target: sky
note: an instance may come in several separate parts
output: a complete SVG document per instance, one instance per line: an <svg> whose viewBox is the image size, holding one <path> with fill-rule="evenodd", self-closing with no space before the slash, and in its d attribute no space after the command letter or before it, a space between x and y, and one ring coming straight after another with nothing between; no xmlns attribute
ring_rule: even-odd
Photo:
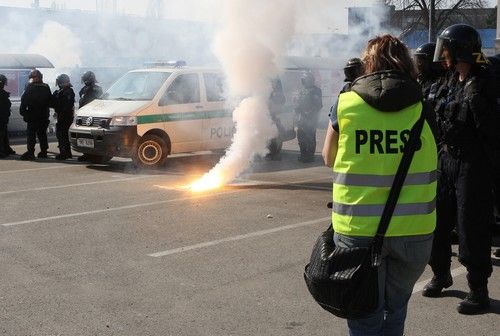
<svg viewBox="0 0 500 336"><path fill-rule="evenodd" d="M214 9L221 8L222 0L164 0L164 17L176 19L187 19L201 21L215 21L217 13ZM344 31L347 24L347 7L369 5L377 1L375 0L332 0L329 9L322 8L321 11L334 11L339 13L344 19L337 22L335 26L330 25L326 25L331 32ZM59 5L64 6L69 9L95 10L97 2L106 2L111 6L113 0L40 0L40 7L50 7L53 3ZM149 1L125 0L117 0L117 7L119 12L125 14L142 16L146 13ZM32 0L0 0L0 5L16 6L23 7L31 7Z"/></svg>

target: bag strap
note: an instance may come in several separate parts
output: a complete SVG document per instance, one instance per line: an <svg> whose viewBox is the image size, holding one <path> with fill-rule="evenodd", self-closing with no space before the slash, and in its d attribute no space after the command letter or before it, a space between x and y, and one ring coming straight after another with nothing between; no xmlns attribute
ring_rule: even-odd
<svg viewBox="0 0 500 336"><path fill-rule="evenodd" d="M384 236L389 225L401 191L415 152L420 145L420 137L423 127L425 119L429 106L424 102L422 102L423 106L420 117L411 129L409 139L404 149L403 155L392 184L391 189L382 214L377 231L372 244L372 266L379 266L381 261L380 258Z"/></svg>

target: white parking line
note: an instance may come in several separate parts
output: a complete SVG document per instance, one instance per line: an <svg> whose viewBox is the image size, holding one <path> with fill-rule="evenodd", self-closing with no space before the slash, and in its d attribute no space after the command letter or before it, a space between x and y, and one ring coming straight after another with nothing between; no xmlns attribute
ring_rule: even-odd
<svg viewBox="0 0 500 336"><path fill-rule="evenodd" d="M414 294L422 291L424 287L431 279L427 279L416 283L415 285L412 293ZM465 267L462 266L455 269L451 270L451 274L453 278L454 278L460 275L467 273L467 271Z"/></svg>
<svg viewBox="0 0 500 336"><path fill-rule="evenodd" d="M63 165L47 167L36 168L22 169L14 170L10 170L0 171L0 174L11 173L25 172L29 172L43 170L59 169L68 168L81 167L85 165L83 164L74 164L70 165Z"/></svg>
<svg viewBox="0 0 500 336"><path fill-rule="evenodd" d="M181 201L191 200L200 198L213 197L220 195L230 194L242 191L243 190L229 190L231 191L222 192L215 194L202 194L192 197L185 197L161 201L152 202L135 204L124 206L112 208L100 209L90 211L75 213L53 216L21 221L0 224L5 227L15 226L19 225L35 223L59 219L75 217L117 211L130 209L149 206L164 204Z"/></svg>
<svg viewBox="0 0 500 336"><path fill-rule="evenodd" d="M150 177L148 176L136 176L138 177L124 178L120 178L122 179L117 178L109 180L105 180L99 181L89 182L74 184L61 185L45 187L34 188L8 191L4 191L0 192L0 195L11 194L25 192L39 191L55 189L75 187L79 186L92 185L104 183L122 182L125 181L135 180Z"/></svg>
<svg viewBox="0 0 500 336"><path fill-rule="evenodd" d="M331 221L331 216L328 217L326 217L313 220L290 225L287 225L270 229L258 231L240 235L225 238L182 247L168 250L156 253L148 254L148 256L155 257L161 257L198 249L209 247L223 243L242 240L244 239L261 236L278 232L297 228L312 225L323 222Z"/></svg>

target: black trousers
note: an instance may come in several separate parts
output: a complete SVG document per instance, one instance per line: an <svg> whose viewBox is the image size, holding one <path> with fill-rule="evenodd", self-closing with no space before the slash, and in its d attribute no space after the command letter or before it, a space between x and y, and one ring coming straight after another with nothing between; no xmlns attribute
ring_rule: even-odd
<svg viewBox="0 0 500 336"><path fill-rule="evenodd" d="M63 120L58 120L56 124L56 136L58 140L59 150L61 155L71 155L71 147L69 139L69 129L72 123L72 119L67 120L61 119Z"/></svg>
<svg viewBox="0 0 500 336"><path fill-rule="evenodd" d="M49 124L49 120L39 120L35 121L27 121L27 148L28 152L34 154L36 142L36 138L38 137L41 152L47 152L48 148L47 129Z"/></svg>
<svg viewBox="0 0 500 336"><path fill-rule="evenodd" d="M302 158L311 158L314 156L316 148L316 126L306 125L308 126L299 126L297 129L297 138Z"/></svg>
<svg viewBox="0 0 500 336"><path fill-rule="evenodd" d="M437 193L437 222L430 262L433 271L436 276L442 276L450 271L451 259L451 231L456 224L459 241L459 260L467 269L467 277L470 289L474 289L486 286L492 272L491 251L491 226L493 219L493 200L491 180L491 170L484 155L471 154L469 159L458 158L445 151L441 151L439 155Z"/></svg>
<svg viewBox="0 0 500 336"><path fill-rule="evenodd" d="M0 154L6 154L9 152L10 148L7 131L7 124L0 123Z"/></svg>

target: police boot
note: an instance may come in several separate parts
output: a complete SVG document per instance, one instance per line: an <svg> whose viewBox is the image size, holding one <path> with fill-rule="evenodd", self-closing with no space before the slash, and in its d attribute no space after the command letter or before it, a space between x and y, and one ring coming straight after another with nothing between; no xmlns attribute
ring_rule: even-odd
<svg viewBox="0 0 500 336"><path fill-rule="evenodd" d="M470 291L463 301L458 305L457 310L460 314L464 314L469 315L480 313L486 310L490 306L490 302L488 294L488 290L486 286L476 289L471 289Z"/></svg>
<svg viewBox="0 0 500 336"><path fill-rule="evenodd" d="M436 276L436 275L432 278L430 282L425 285L422 292L422 295L426 297L438 297L440 296L443 289L451 287L453 283L453 279L450 273L446 274L448 275L442 276Z"/></svg>
<svg viewBox="0 0 500 336"><path fill-rule="evenodd" d="M35 160L35 158L34 153L28 151L28 152L23 153L20 157L19 159L24 161L28 161Z"/></svg>
<svg viewBox="0 0 500 336"><path fill-rule="evenodd" d="M40 158L48 158L48 156L47 151L42 151L38 153L37 157Z"/></svg>

